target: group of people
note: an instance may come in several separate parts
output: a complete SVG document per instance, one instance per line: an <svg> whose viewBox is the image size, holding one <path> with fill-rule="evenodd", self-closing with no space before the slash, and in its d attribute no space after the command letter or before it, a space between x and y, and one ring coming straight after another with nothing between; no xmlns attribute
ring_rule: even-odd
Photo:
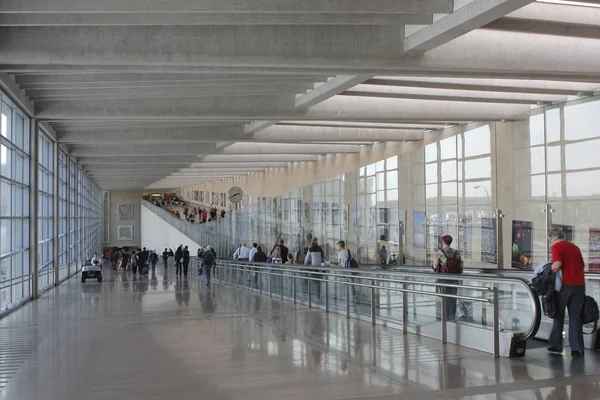
<svg viewBox="0 0 600 400"><path fill-rule="evenodd" d="M280 238L269 253L267 256L262 247L254 242L251 248L247 246L247 242L242 242L233 255L233 259L238 261L257 262L264 262L288 264L295 264L296 261L294 256L284 244L284 240Z"/></svg>
<svg viewBox="0 0 600 400"><path fill-rule="evenodd" d="M166 271L169 263L169 258L173 256L176 270L176 276L180 276L187 277L189 272L190 258L191 260L190 253L188 246L179 245L174 253L172 249L165 248L162 255L163 264ZM210 286L211 269L216 267L216 261L217 255L215 250L210 245L205 247L201 247L197 250L198 268L198 273L203 275L206 281L206 285Z"/></svg>
<svg viewBox="0 0 600 400"><path fill-rule="evenodd" d="M113 270L122 269L125 271L131 271L135 276L138 272L141 274L148 274L150 269L155 273L155 268L158 261L158 256L154 250L149 250L144 247L143 249L121 250L115 251L111 250L105 254L104 258L108 261Z"/></svg>
<svg viewBox="0 0 600 400"><path fill-rule="evenodd" d="M191 223L196 223L196 221L201 224L214 221L220 218L223 218L227 215L225 210L218 211L216 207L212 205L207 209L196 207L191 207L183 202L179 201L175 204L165 200L154 200L154 205L158 207L163 208L173 215L178 218L182 218Z"/></svg>
<svg viewBox="0 0 600 400"><path fill-rule="evenodd" d="M583 327L582 316L584 312L584 305L586 301L584 261L579 247L568 241L565 232L554 228L549 234L548 240L551 244L551 261L541 263L534 271L533 281L535 286L536 279L543 274L550 276L553 281L552 289L556 292L552 300L553 314L553 325L549 340L548 352L561 355L563 351L563 335L565 315L567 309L569 314L569 332L568 336L572 357L580 357L584 355ZM442 238L442 247L437 253L434 259L433 269L436 273L445 274L461 274L463 269L463 263L460 253L451 247L453 239L449 234ZM448 320L455 320L457 307L457 298L447 297L445 311ZM442 294L457 295L457 289L450 287L440 287ZM438 282L451 284L460 282L450 279L443 279Z"/></svg>

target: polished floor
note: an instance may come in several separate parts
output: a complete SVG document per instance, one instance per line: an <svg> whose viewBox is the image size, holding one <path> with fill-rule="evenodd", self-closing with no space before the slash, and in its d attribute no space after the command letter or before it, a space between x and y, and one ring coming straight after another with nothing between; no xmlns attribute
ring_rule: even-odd
<svg viewBox="0 0 600 400"><path fill-rule="evenodd" d="M404 398L414 400L437 399L600 399L600 362L596 354L589 354L583 359L547 355L543 348L529 350L526 359L493 359L491 355L411 335L403 336L401 332L299 306L216 284L208 290L196 275L180 279L160 269L155 275L140 277L106 271L104 283L89 282L82 284L74 277L0 321L0 400L60 400L241 399L368 399L381 400Z"/></svg>

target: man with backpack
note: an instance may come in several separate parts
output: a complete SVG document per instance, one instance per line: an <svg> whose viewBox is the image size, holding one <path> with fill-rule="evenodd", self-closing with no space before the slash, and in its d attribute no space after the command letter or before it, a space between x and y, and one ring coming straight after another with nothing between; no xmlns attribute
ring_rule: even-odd
<svg viewBox="0 0 600 400"><path fill-rule="evenodd" d="M451 274L462 274L463 264L461 257L458 251L450 247L453 241L452 236L448 235L442 236L442 249L439 249L434 259L433 269L436 273ZM447 320L451 321L456 319L457 298L447 297L446 300L446 311ZM441 287L439 289L440 293L445 294L457 295L457 288L447 287ZM445 279L443 280L439 280L439 283L452 284L458 284L458 281Z"/></svg>
<svg viewBox="0 0 600 400"><path fill-rule="evenodd" d="M579 248L574 244L566 240L565 232L554 228L549 234L549 240L552 245L552 272L562 271L562 286L558 295L557 306L553 321L553 325L549 340L550 347L548 349L549 353L561 354L563 350L563 332L565 313L565 309L568 309L569 317L569 339L572 357L580 357L584 355L583 328L582 315L586 301L585 287L584 262Z"/></svg>

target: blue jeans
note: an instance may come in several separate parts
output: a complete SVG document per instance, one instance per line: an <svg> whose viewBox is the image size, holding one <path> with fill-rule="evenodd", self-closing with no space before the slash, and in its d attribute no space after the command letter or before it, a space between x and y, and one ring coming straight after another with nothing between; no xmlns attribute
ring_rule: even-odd
<svg viewBox="0 0 600 400"><path fill-rule="evenodd" d="M206 281L206 285L209 286L210 284L210 276L211 272L210 270L211 266L205 264L202 266L203 270L203 274Z"/></svg>

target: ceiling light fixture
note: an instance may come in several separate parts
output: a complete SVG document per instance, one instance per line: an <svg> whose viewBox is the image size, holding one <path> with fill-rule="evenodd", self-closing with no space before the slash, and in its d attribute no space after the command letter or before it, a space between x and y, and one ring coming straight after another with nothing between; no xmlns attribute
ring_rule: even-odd
<svg viewBox="0 0 600 400"><path fill-rule="evenodd" d="M590 3L577 1L565 0L537 0L537 2L544 3L552 4L565 5L596 8L600 8L600 4Z"/></svg>

